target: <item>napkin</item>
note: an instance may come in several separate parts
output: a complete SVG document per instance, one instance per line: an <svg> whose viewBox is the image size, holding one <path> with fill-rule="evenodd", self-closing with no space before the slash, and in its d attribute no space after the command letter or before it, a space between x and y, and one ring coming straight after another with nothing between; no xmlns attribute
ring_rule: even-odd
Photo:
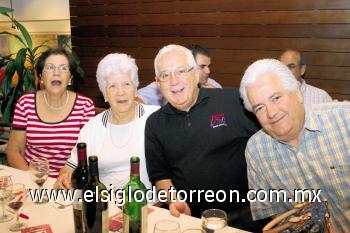
<svg viewBox="0 0 350 233"><path fill-rule="evenodd" d="M41 225L25 228L21 230L21 233L53 233L51 228L49 224L43 224L45 225Z"/></svg>

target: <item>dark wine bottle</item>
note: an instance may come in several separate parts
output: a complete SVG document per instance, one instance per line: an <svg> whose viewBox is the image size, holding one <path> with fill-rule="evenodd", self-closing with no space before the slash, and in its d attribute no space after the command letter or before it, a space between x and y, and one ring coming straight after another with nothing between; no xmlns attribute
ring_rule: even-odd
<svg viewBox="0 0 350 233"><path fill-rule="evenodd" d="M73 203L73 207L74 225L75 233L86 233L86 229L84 223L83 224L82 202L82 190L84 189L88 182L88 170L87 161L86 144L84 143L78 143L77 146L78 161L78 165L74 171L73 171L71 179L72 187L72 188L76 190L76 193L75 198Z"/></svg>
<svg viewBox="0 0 350 233"><path fill-rule="evenodd" d="M108 193L106 188L104 184L99 181L98 164L98 160L97 156L89 156L89 182L83 190L83 214L84 224L87 230L87 233L108 233L109 229L108 206Z"/></svg>
<svg viewBox="0 0 350 233"><path fill-rule="evenodd" d="M125 192L125 203L123 207L123 233L147 233L147 204L146 191L147 191L145 186L140 179L139 165L140 161L139 157L133 156L130 160L130 179L124 188Z"/></svg>

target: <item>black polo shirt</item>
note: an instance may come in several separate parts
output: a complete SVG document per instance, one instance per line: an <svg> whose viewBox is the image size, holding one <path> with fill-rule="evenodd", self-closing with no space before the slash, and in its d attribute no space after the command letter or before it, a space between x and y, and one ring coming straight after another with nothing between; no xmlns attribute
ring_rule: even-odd
<svg viewBox="0 0 350 233"><path fill-rule="evenodd" d="M152 183L165 179L171 179L177 190L185 190L189 194L189 190L225 190L229 198L229 190L239 190L241 198L245 198L248 187L246 164L244 152L249 137L257 131L259 127L254 115L247 113L244 109L237 89L230 88L222 89L201 89L197 101L188 112L180 111L168 104L152 114L146 122L145 135L145 153L149 177ZM248 204L227 200L223 203L216 202L210 203L203 200L205 195L201 194L201 201L193 200L187 200L193 216L199 217L202 211L209 208L219 208L229 212ZM199 198L195 194L195 199Z"/></svg>

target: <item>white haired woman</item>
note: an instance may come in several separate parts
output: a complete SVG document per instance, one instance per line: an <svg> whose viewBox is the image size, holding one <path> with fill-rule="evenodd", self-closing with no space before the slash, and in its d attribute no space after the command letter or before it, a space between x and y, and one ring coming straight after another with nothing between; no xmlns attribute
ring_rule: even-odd
<svg viewBox="0 0 350 233"><path fill-rule="evenodd" d="M97 155L99 158L99 171L101 180L107 187L112 184L116 188L123 188L129 179L130 167L129 161L131 156L138 155L141 161L140 166L141 179L148 189L151 185L148 178L146 169L144 151L144 131L146 120L150 114L157 110L160 107L155 106L138 104L135 100L137 94L138 80L138 69L133 58L125 54L114 53L106 56L99 62L96 75L99 88L105 99L110 105L109 109L99 114L85 125L80 133L78 141L87 143L87 155ZM74 169L77 165L77 153L76 148L72 150L71 156L66 165L61 171L54 188L71 188L71 175Z"/></svg>

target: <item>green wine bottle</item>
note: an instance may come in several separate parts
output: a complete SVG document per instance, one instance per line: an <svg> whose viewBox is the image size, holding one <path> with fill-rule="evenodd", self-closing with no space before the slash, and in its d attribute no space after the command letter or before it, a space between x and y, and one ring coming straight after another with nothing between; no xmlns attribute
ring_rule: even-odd
<svg viewBox="0 0 350 233"><path fill-rule="evenodd" d="M109 233L108 203L108 192L104 184L99 181L98 165L98 161L97 156L89 156L89 181L83 190L83 194L85 198L83 198L83 216L84 224L86 227L87 233ZM90 197L88 201L86 197ZM107 195L104 195L105 192Z"/></svg>
<svg viewBox="0 0 350 233"><path fill-rule="evenodd" d="M123 233L147 233L147 204L146 191L147 191L145 186L140 179L139 165L140 161L139 157L133 156L130 160L130 179L124 188L125 190L125 203L123 207Z"/></svg>

